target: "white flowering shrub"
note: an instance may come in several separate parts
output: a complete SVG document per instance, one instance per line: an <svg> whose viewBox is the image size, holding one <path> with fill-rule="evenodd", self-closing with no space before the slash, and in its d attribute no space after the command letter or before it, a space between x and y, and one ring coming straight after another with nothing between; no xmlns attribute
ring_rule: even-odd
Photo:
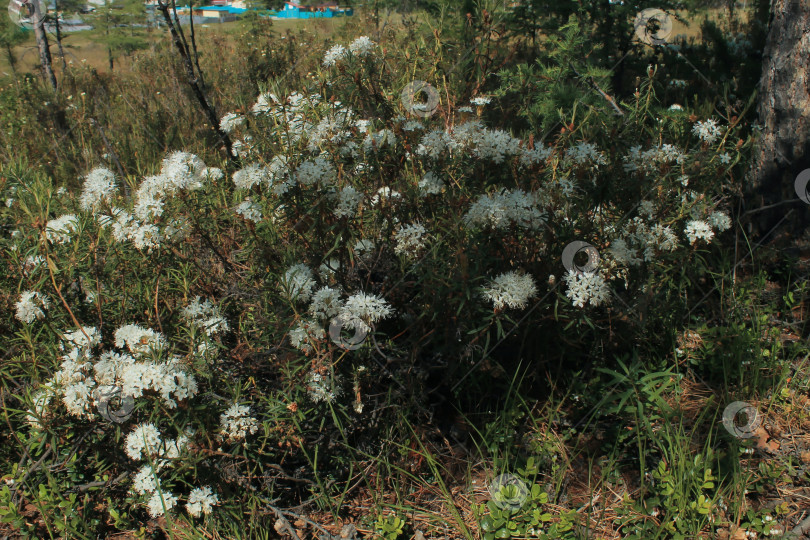
<svg viewBox="0 0 810 540"><path fill-rule="evenodd" d="M234 139L232 162L213 151L204 156L176 147L156 163L142 163L143 176L122 178L100 162L81 178L81 188L59 194L46 178L30 176L16 188L13 203L0 213L4 227L18 232L2 237L2 258L12 277L3 279L10 353L31 363L31 374L14 396L16 411L9 414L30 457L18 468L7 471L14 487L4 495L9 503L31 496L30 482L56 482L67 493L86 492L83 509L103 501L121 529L156 519L225 520L278 500L303 501L315 458L330 461L338 450L322 445L323 437L356 437L368 445L382 444L370 414L394 415L390 405L424 413L424 398L439 390L472 401L492 390L491 376L476 369L486 359L509 366L540 361L576 344L568 360L575 367L595 342L616 353L659 343L669 319L689 313L689 306L671 299L691 288L712 255L721 250L735 225L728 200L736 187L730 171L744 150L738 127L654 102L663 83L648 75L620 118L605 104L585 119L562 117L564 127L544 135L497 113L508 91L459 96L451 107L444 91L438 114L424 118L409 115L398 96L409 79L386 71L386 62L402 60L366 35L326 47L310 81L296 88L266 87L246 107L219 115L219 127ZM561 253L573 241L587 241L600 255L590 272L567 268ZM643 301L659 307L643 321L634 308ZM37 459L64 463L52 469L30 467ZM107 403L106 387L118 388L121 398ZM110 421L102 411L108 408L125 413ZM63 508L79 511L70 498Z"/></svg>

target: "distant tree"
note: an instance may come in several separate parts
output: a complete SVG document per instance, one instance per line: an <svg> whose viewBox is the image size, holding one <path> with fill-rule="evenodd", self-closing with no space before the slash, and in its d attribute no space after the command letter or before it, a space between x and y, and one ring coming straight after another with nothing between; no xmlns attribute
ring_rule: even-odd
<svg viewBox="0 0 810 540"><path fill-rule="evenodd" d="M135 24L146 24L147 18L146 10L142 0L106 0L104 5L99 7L90 18L94 27L102 31L94 40L107 48L109 67L112 72L114 68L114 59L121 54L130 54L135 51L149 47L147 42L141 35Z"/></svg>
<svg viewBox="0 0 810 540"><path fill-rule="evenodd" d="M3 21L0 24L0 46L5 49L12 72L16 73L16 58L12 50L14 46L25 41L27 38L28 34L23 28L13 23L9 17L3 17Z"/></svg>

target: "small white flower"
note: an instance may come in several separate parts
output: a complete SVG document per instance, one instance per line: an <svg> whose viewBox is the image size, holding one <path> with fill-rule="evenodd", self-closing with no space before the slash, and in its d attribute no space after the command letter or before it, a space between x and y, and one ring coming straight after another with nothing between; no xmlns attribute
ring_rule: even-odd
<svg viewBox="0 0 810 540"><path fill-rule="evenodd" d="M116 181L114 173L108 169L99 167L92 170L85 178L82 195L79 202L80 206L83 210L89 211L94 209L103 203L110 204L117 190Z"/></svg>
<svg viewBox="0 0 810 540"><path fill-rule="evenodd" d="M727 214L721 211L714 211L708 218L709 224L720 232L724 232L730 228L732 224L731 219Z"/></svg>
<svg viewBox="0 0 810 540"><path fill-rule="evenodd" d="M357 56L365 56L371 53L373 49L376 45L369 37L365 36L361 36L354 40L349 46L349 51L353 54Z"/></svg>
<svg viewBox="0 0 810 540"><path fill-rule="evenodd" d="M482 292L484 297L493 302L496 309L501 309L505 306L521 309L525 307L529 299L537 295L537 289L534 280L530 275L513 271L499 274Z"/></svg>
<svg viewBox="0 0 810 540"><path fill-rule="evenodd" d="M230 442L238 442L244 440L248 434L254 434L258 429L258 421L254 418L250 416L250 407L233 403L221 416L221 429L220 433Z"/></svg>
<svg viewBox="0 0 810 540"><path fill-rule="evenodd" d="M731 158L729 154L727 153L723 153L718 156L719 161L723 164L727 164L731 162Z"/></svg>
<svg viewBox="0 0 810 540"><path fill-rule="evenodd" d="M347 53L347 49L343 46L338 44L339 45L335 45L326 52L323 62L323 66L327 67L331 67L341 60L346 57Z"/></svg>
<svg viewBox="0 0 810 540"><path fill-rule="evenodd" d="M235 113L227 113L221 118L220 123L220 128L227 133L231 133L235 128L240 126L245 123L245 117L242 116Z"/></svg>
<svg viewBox="0 0 810 540"><path fill-rule="evenodd" d="M153 494L148 503L148 510L153 519L163 515L165 511L170 509L176 505L178 498L169 492L158 490Z"/></svg>
<svg viewBox="0 0 810 540"><path fill-rule="evenodd" d="M217 505L219 501L217 495L213 493L211 488L207 486L200 488L195 488L189 495L186 507L190 515L194 517L199 517L203 514L207 515L212 512L212 506Z"/></svg>
<svg viewBox="0 0 810 540"><path fill-rule="evenodd" d="M20 298L15 305L16 311L15 317L22 322L30 323L37 319L43 319L45 315L43 310L47 310L50 305L48 298L40 293L33 291L26 291L21 294Z"/></svg>
<svg viewBox="0 0 810 540"><path fill-rule="evenodd" d="M697 122L694 124L692 132L705 142L711 144L716 141L721 134L721 130L714 119L709 119L704 122Z"/></svg>
<svg viewBox="0 0 810 540"><path fill-rule="evenodd" d="M487 96L479 96L470 100L470 103L477 106L483 106L488 104L491 102L491 98Z"/></svg>
<svg viewBox="0 0 810 540"><path fill-rule="evenodd" d="M702 239L709 243L715 234L711 229L710 225L704 221L700 220L692 220L687 223L684 232L692 245L699 239Z"/></svg>

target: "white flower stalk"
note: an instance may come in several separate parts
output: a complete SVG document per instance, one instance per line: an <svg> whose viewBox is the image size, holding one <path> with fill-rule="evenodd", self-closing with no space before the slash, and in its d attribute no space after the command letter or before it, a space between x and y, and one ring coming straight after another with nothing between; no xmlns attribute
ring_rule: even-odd
<svg viewBox="0 0 810 540"><path fill-rule="evenodd" d="M83 191L79 203L81 208L86 211L91 211L97 209L102 203L111 204L117 190L116 180L114 173L108 169L100 167L94 169L85 177Z"/></svg>
<svg viewBox="0 0 810 540"><path fill-rule="evenodd" d="M491 98L487 96L477 96L479 97L472 98L470 101L471 105L482 106L489 104L491 102Z"/></svg>
<svg viewBox="0 0 810 540"><path fill-rule="evenodd" d="M495 309L502 309L506 306L521 309L525 307L529 299L535 297L537 293L537 288L532 276L514 271L499 274L488 286L483 288L482 293L486 299L493 302Z"/></svg>
<svg viewBox="0 0 810 540"><path fill-rule="evenodd" d="M211 514L213 506L217 505L219 501L218 496L214 494L211 487L205 485L205 487L193 489L189 495L186 507L189 514L193 517L198 517Z"/></svg>
<svg viewBox="0 0 810 540"><path fill-rule="evenodd" d="M35 320L45 318L45 310L50 307L50 303L47 297L38 292L32 291L24 291L15 305L16 311L15 317L22 322L30 324Z"/></svg>
<svg viewBox="0 0 810 540"><path fill-rule="evenodd" d="M227 441L231 443L243 441L249 434L254 434L258 429L258 421L254 418L250 416L250 407L233 403L221 416L221 435L225 437Z"/></svg>

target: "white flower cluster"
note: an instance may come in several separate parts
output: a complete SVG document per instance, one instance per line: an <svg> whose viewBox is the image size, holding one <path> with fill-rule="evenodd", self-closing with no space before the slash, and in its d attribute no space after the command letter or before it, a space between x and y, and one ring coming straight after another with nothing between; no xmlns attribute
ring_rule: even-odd
<svg viewBox="0 0 810 540"><path fill-rule="evenodd" d="M397 255L404 255L408 257L414 257L424 247L425 241L426 228L418 222L410 225L402 226L394 235L396 244L394 250Z"/></svg>
<svg viewBox="0 0 810 540"><path fill-rule="evenodd" d="M246 120L244 116L232 112L226 114L221 118L220 123L220 128L227 133L231 133L235 129L240 126L244 124Z"/></svg>
<svg viewBox="0 0 810 540"><path fill-rule="evenodd" d="M628 154L623 157L624 162L624 169L629 172L633 172L642 168L650 172L656 165L674 163L681 164L685 163L687 156L679 149L673 145L669 144L663 144L644 151L643 152L640 145L634 146L629 149Z"/></svg>
<svg viewBox="0 0 810 540"><path fill-rule="evenodd" d="M551 148L545 146L541 143L535 143L535 149L523 148L522 147L519 159L520 164L525 167L530 167L546 160L552 155L553 151Z"/></svg>
<svg viewBox="0 0 810 540"><path fill-rule="evenodd" d="M281 284L289 299L295 301L300 301L304 302L308 301L312 294L312 290L317 284L313 278L313 272L307 265L300 263L292 266L287 270Z"/></svg>
<svg viewBox="0 0 810 540"><path fill-rule="evenodd" d="M706 221L700 220L690 220L686 225L684 233L689 240L690 244L694 244L697 240L701 239L709 243L714 236L714 232L711 227Z"/></svg>
<svg viewBox="0 0 810 540"><path fill-rule="evenodd" d="M504 189L499 193L479 196L478 200L473 204L463 218L465 225L469 227L480 227L491 226L499 230L505 229L512 225L531 230L537 230L546 222L545 218L538 208L538 194L534 192L527 193L519 189L512 191Z"/></svg>
<svg viewBox="0 0 810 540"><path fill-rule="evenodd" d="M229 326L226 320L220 313L219 308L208 299L202 300L198 295L189 305L184 308L181 313L183 318L192 325L203 330L209 337L215 334L229 331Z"/></svg>
<svg viewBox="0 0 810 540"><path fill-rule="evenodd" d="M319 156L313 160L306 161L299 166L295 174L295 179L301 186L309 186L316 185L323 187L331 184L335 179L337 174L333 164L324 156Z"/></svg>
<svg viewBox="0 0 810 540"><path fill-rule="evenodd" d="M363 193L349 185L344 187L342 190L334 194L334 198L338 201L332 213L338 218L351 217L354 216L360 203L361 203L364 197Z"/></svg>
<svg viewBox="0 0 810 540"><path fill-rule="evenodd" d="M679 246L675 232L669 227L657 223L650 226L642 217L636 217L624 227L622 235L613 240L608 251L618 263L627 265L636 266L643 262L651 262L659 251L674 251ZM648 207L646 214L651 218L653 213ZM639 257L638 250L642 250L643 254Z"/></svg>
<svg viewBox="0 0 810 540"><path fill-rule="evenodd" d="M50 306L49 299L44 295L38 292L32 291L24 291L15 305L16 311L15 315L18 320L29 324L35 320L44 318L45 314L43 310L47 310Z"/></svg>
<svg viewBox="0 0 810 540"><path fill-rule="evenodd" d="M250 416L250 407L234 403L220 416L221 426L221 433L229 443L244 441L248 434L255 434L258 430L258 421L254 418Z"/></svg>
<svg viewBox="0 0 810 540"><path fill-rule="evenodd" d="M348 48L338 44L329 49L325 55L323 62L324 67L331 67L347 57L349 54L360 57L366 56L372 53L376 45L368 36L361 36L353 41Z"/></svg>
<svg viewBox="0 0 810 540"><path fill-rule="evenodd" d="M161 172L157 175L146 177L137 190L134 208L134 214L139 220L146 221L159 216L163 214L164 199L181 191L193 191L201 189L210 181L214 181L222 178L223 174L220 169L207 167L200 157L193 154L178 151L172 153L163 160Z"/></svg>
<svg viewBox="0 0 810 540"><path fill-rule="evenodd" d="M367 153L379 150L386 146L393 147L396 145L396 137L393 131L389 129L383 129L376 132L367 134L362 145L363 150Z"/></svg>
<svg viewBox="0 0 810 540"><path fill-rule="evenodd" d="M336 381L327 381L323 375L313 371L311 372L307 382L308 390L308 394L314 403L324 402L333 403L336 398L341 394L341 389Z"/></svg>
<svg viewBox="0 0 810 540"><path fill-rule="evenodd" d="M491 98L487 96L477 96L479 97L472 98L470 101L471 104L478 106L483 106L488 104L491 102Z"/></svg>
<svg viewBox="0 0 810 540"><path fill-rule="evenodd" d="M716 141L722 132L716 121L713 119L709 119L704 122L696 122L693 126L692 132L707 144L711 144Z"/></svg>
<svg viewBox="0 0 810 540"><path fill-rule="evenodd" d="M49 220L46 225L46 236L49 241L55 244L64 244L70 242L72 235L77 232L79 223L78 217L72 214L66 214L57 218Z"/></svg>
<svg viewBox="0 0 810 540"><path fill-rule="evenodd" d="M202 515L209 515L212 511L212 506L217 505L219 501L218 496L214 494L211 488L207 486L193 489L189 495L186 507L189 514L194 517L199 517Z"/></svg>
<svg viewBox="0 0 810 540"><path fill-rule="evenodd" d="M437 174L432 171L428 171L418 183L419 192L421 196L440 194L444 186L444 184Z"/></svg>
<svg viewBox="0 0 810 540"><path fill-rule="evenodd" d="M596 145L592 143L580 142L575 145L567 149L566 154L567 157L579 165L590 162L595 166L608 163L603 153L599 151Z"/></svg>
<svg viewBox="0 0 810 540"><path fill-rule="evenodd" d="M248 198L236 207L235 212L251 222L258 223L262 218L261 206Z"/></svg>
<svg viewBox="0 0 810 540"><path fill-rule="evenodd" d="M81 209L87 211L91 211L95 209L103 203L111 204L117 189L115 176L113 172L103 167L99 167L94 169L85 177L82 194L79 203Z"/></svg>
<svg viewBox="0 0 810 540"><path fill-rule="evenodd" d="M377 322L393 314L393 310L384 299L376 295L360 292L348 297L345 302L341 300L341 290L324 286L313 292L317 285L312 271L304 264L296 264L288 270L282 285L291 297L311 302L307 310L310 317L299 320L297 327L289 332L290 340L292 345L307 354L313 350L312 343L325 339L326 333L323 324L330 324L330 319L334 319L347 329L366 333L371 330L370 324ZM339 266L338 260L331 259L328 266L322 263L319 274L324 279L328 279Z"/></svg>
<svg viewBox="0 0 810 540"><path fill-rule="evenodd" d="M569 289L566 292L566 296L571 299L574 306L582 308L587 303L595 307L608 302L610 298L610 291L604 278L598 272L576 272L572 270L566 273L564 280Z"/></svg>
<svg viewBox="0 0 810 540"><path fill-rule="evenodd" d="M529 299L535 297L537 293L537 287L534 280L531 275L514 271L499 274L487 287L483 287L482 294L486 299L493 302L495 309L501 310L505 306L521 309L525 307Z"/></svg>
<svg viewBox="0 0 810 540"><path fill-rule="evenodd" d="M179 498L162 487L159 476L160 472L169 464L169 460L179 459L186 449L192 432L188 431L174 440L169 439L163 440L155 424L145 423L137 426L128 435L125 440L125 451L130 458L136 461L150 460L150 463L145 463L132 478L132 490L135 494L149 497L146 503L147 510L153 518L161 517L167 511L176 506ZM218 498L209 487L194 488L189 494L186 508L191 516L198 517L203 514L210 514L214 505L218 504Z"/></svg>

